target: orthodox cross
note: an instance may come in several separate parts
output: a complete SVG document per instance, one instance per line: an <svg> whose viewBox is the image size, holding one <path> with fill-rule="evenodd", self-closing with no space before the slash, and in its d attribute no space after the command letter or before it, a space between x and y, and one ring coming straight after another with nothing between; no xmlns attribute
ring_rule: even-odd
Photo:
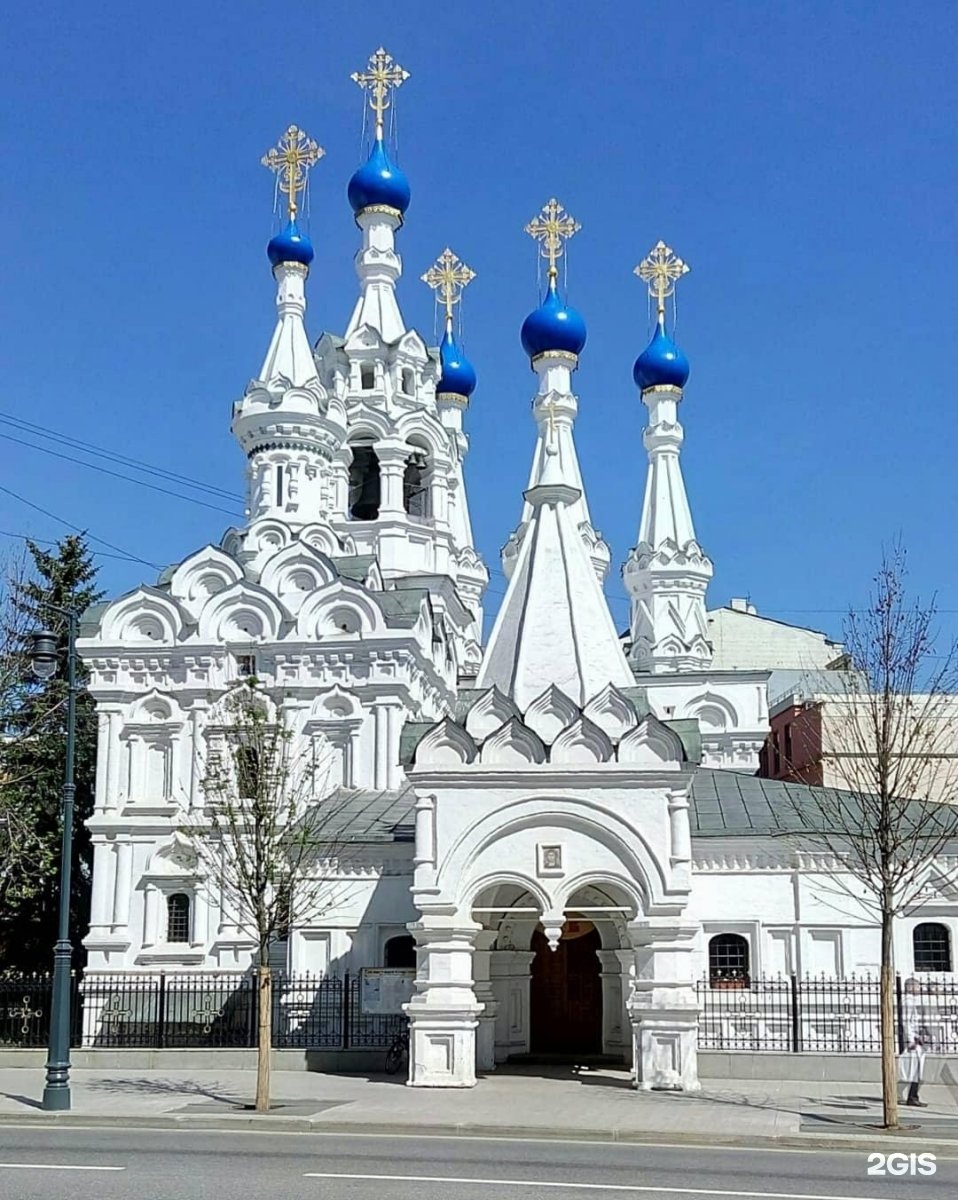
<svg viewBox="0 0 958 1200"><path fill-rule="evenodd" d="M392 89L398 89L409 76L409 72L396 63L382 46L370 58L365 71L353 73L350 78L364 90L369 92L369 104L375 115L377 140L382 140L384 125L384 114L390 106L389 94Z"/></svg>
<svg viewBox="0 0 958 1200"><path fill-rule="evenodd" d="M690 270L689 265L676 256L673 249L660 240L651 251L634 269L634 273L648 284L649 294L656 301L658 317L665 317L665 300L674 294L676 281Z"/></svg>
<svg viewBox="0 0 958 1200"><path fill-rule="evenodd" d="M552 197L538 215L525 226L525 231L540 244L541 255L549 262L549 279L554 280L558 274L556 263L564 252L564 243L576 234L581 228L580 224L570 215L556 199Z"/></svg>
<svg viewBox="0 0 958 1200"><path fill-rule="evenodd" d="M475 277L475 272L447 247L436 261L420 278L434 291L437 304L444 306L447 325L451 324L454 306L460 302L463 291Z"/></svg>
<svg viewBox="0 0 958 1200"><path fill-rule="evenodd" d="M277 144L262 157L261 163L276 174L279 189L288 196L288 211L291 218L296 216L298 194L305 189L309 170L326 152L302 130L295 125L290 125Z"/></svg>

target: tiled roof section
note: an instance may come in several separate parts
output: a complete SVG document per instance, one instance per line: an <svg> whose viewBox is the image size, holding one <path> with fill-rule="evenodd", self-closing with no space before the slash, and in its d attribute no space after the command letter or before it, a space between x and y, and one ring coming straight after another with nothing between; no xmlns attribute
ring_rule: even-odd
<svg viewBox="0 0 958 1200"><path fill-rule="evenodd" d="M336 558L333 561L339 575L359 583L364 584L376 559L374 555L350 555Z"/></svg>
<svg viewBox="0 0 958 1200"><path fill-rule="evenodd" d="M415 794L411 785L399 790L379 791L340 788L321 801L317 815L317 824L321 840L357 842L392 842L397 841L397 826L402 834L414 820ZM401 835L398 840L409 840Z"/></svg>
<svg viewBox="0 0 958 1200"><path fill-rule="evenodd" d="M820 802L822 797L838 798L841 794L834 790L762 778L729 771L699 767L693 776L690 797L690 813L693 837L709 837L756 836L820 831L825 827L826 813ZM854 804L854 796L845 795L844 804Z"/></svg>
<svg viewBox="0 0 958 1200"><path fill-rule="evenodd" d="M97 635L102 615L113 601L105 600L90 606L81 614L79 624L79 636L84 637L92 637Z"/></svg>
<svg viewBox="0 0 958 1200"><path fill-rule="evenodd" d="M400 762L404 767L412 763L416 746L426 733L435 726L436 722L429 721L425 722L405 722L400 737Z"/></svg>
<svg viewBox="0 0 958 1200"><path fill-rule="evenodd" d="M389 627L412 628L418 620L424 598L428 600L429 594L426 590L411 589L404 591L388 591L375 593L374 599L382 611Z"/></svg>

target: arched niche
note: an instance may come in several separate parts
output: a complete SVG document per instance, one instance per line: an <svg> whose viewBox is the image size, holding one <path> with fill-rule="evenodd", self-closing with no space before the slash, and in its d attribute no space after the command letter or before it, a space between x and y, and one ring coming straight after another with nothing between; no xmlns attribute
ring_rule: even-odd
<svg viewBox="0 0 958 1200"><path fill-rule="evenodd" d="M243 580L211 597L201 612L198 623L199 636L205 641L243 645L253 642L275 641L280 638L282 629L288 615L274 597L264 587Z"/></svg>
<svg viewBox="0 0 958 1200"><path fill-rule="evenodd" d="M172 575L170 582L170 594L197 611L213 595L225 589L243 577L242 568L236 560L224 551L210 544L181 562Z"/></svg>

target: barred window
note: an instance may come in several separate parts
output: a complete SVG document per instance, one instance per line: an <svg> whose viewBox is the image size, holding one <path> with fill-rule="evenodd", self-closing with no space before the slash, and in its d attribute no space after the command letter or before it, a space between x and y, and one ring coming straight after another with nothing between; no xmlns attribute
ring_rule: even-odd
<svg viewBox="0 0 958 1200"><path fill-rule="evenodd" d="M747 988L750 984L749 975L749 945L746 938L738 934L727 933L715 935L710 939L708 949L710 986L714 988L718 986Z"/></svg>
<svg viewBox="0 0 958 1200"><path fill-rule="evenodd" d="M176 893L167 897L167 935L166 939L168 943L188 943L190 939L190 914L191 906L189 896L184 893Z"/></svg>
<svg viewBox="0 0 958 1200"><path fill-rule="evenodd" d="M951 944L949 930L945 925L934 922L918 924L913 932L914 971L942 973L952 971Z"/></svg>

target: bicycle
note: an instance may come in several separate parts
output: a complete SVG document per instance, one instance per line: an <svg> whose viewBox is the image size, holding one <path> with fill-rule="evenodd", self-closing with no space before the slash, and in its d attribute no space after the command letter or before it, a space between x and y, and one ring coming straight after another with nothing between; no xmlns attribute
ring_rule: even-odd
<svg viewBox="0 0 958 1200"><path fill-rule="evenodd" d="M395 1037L387 1050L385 1062L385 1072L389 1075L395 1075L404 1069L408 1070L409 1054L409 1033L407 1029Z"/></svg>

